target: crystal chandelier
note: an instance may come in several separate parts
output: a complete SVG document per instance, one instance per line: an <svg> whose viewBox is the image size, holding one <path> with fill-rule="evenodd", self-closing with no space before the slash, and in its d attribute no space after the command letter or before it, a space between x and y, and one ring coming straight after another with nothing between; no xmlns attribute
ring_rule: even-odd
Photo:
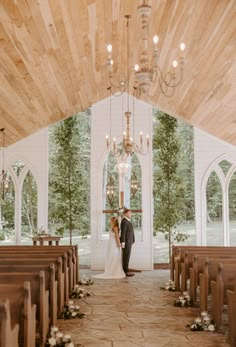
<svg viewBox="0 0 236 347"><path fill-rule="evenodd" d="M169 97L173 96L177 86L181 83L183 75L184 58L183 53L185 49L185 43L180 43L180 52L179 63L176 59L173 60L171 69L165 73L161 69L158 63L159 55L158 47L159 37L154 34L153 41L153 50L152 59L149 59L149 25L152 12L152 8L150 4L150 0L142 0L137 9L141 19L142 40L141 42L139 62L132 68L128 65L129 61L127 58L127 73L126 78L123 76L115 76L113 66L114 66L114 62L112 58L112 44L107 44L107 63L109 82L113 93L118 94L126 91L129 92L129 83L130 75L129 70L134 72L135 82L135 86L137 86L139 96L146 95L149 91L151 85L159 84L160 90L164 95ZM127 23L127 45L129 50L129 23L130 15L126 15Z"/></svg>
<svg viewBox="0 0 236 347"><path fill-rule="evenodd" d="M5 192L8 187L8 180L7 173L6 173L4 168L5 160L5 152L4 154L5 146L5 128L1 128L0 130L2 133L2 171L0 175L1 177L1 184L0 182L2 194L2 197L3 201L5 197Z"/></svg>

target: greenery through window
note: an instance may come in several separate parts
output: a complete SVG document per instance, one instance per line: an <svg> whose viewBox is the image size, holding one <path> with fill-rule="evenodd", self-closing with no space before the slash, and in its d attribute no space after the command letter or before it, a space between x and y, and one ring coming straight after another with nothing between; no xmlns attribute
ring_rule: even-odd
<svg viewBox="0 0 236 347"><path fill-rule="evenodd" d="M14 224L15 218L15 193L14 184L8 172L7 176L9 180L8 185L8 187L5 192L4 200L2 199L2 195L0 195L0 241L7 240L11 240L12 242L15 238Z"/></svg>
<svg viewBox="0 0 236 347"><path fill-rule="evenodd" d="M224 173L225 175L226 176L229 170L232 165L231 163L226 160L224 160L220 162L219 165Z"/></svg>
<svg viewBox="0 0 236 347"><path fill-rule="evenodd" d="M222 189L220 181L215 171L213 171L210 176L208 180L206 189L207 209L207 213L206 217L207 223L207 245L211 246L220 245L224 245L223 234L222 208Z"/></svg>
<svg viewBox="0 0 236 347"><path fill-rule="evenodd" d="M22 237L32 237L33 235L37 230L37 185L34 177L30 171L29 170L27 174L25 177L23 185L22 194L22 219L21 226L22 224L21 231Z"/></svg>
<svg viewBox="0 0 236 347"><path fill-rule="evenodd" d="M86 111L78 114L49 128L49 145L50 149L49 154L49 229L51 232L66 236L69 236L71 244L73 235L84 237L90 233L90 108Z"/></svg>

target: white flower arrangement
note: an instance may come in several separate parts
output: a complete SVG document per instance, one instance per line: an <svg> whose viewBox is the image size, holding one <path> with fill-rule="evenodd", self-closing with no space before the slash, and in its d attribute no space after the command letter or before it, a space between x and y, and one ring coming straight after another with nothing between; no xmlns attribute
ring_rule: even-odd
<svg viewBox="0 0 236 347"><path fill-rule="evenodd" d="M82 345L78 344L74 345L75 344L71 341L71 337L69 334L65 334L65 335L61 332L59 331L58 327L54 326L52 326L49 334L48 335L47 341L46 343L46 347L53 347L51 346L58 347L78 347Z"/></svg>
<svg viewBox="0 0 236 347"><path fill-rule="evenodd" d="M80 307L79 305L75 305L73 300L69 300L65 306L64 305L64 310L58 315L58 319L67 319L76 318L80 318L80 319L84 317L84 313L81 313L80 311Z"/></svg>
<svg viewBox="0 0 236 347"><path fill-rule="evenodd" d="M166 282L164 286L160 287L160 289L165 290L172 291L176 291L176 289L175 282L171 280L167 281L169 282Z"/></svg>
<svg viewBox="0 0 236 347"><path fill-rule="evenodd" d="M180 297L174 301L174 306L181 307L192 307L193 305L193 301L190 297L187 291L184 291L182 296L178 296Z"/></svg>
<svg viewBox="0 0 236 347"><path fill-rule="evenodd" d="M77 283L80 285L92 285L94 283L91 278L91 277L87 275L83 275L82 280Z"/></svg>
<svg viewBox="0 0 236 347"><path fill-rule="evenodd" d="M191 331L206 331L213 332L216 330L216 326L214 322L211 317L210 317L206 311L202 311L201 313L201 317L197 317L191 325L189 325Z"/></svg>
<svg viewBox="0 0 236 347"><path fill-rule="evenodd" d="M86 297L92 295L88 292L85 292L84 288L82 288L77 284L76 284L71 293L70 297L73 299L78 299Z"/></svg>

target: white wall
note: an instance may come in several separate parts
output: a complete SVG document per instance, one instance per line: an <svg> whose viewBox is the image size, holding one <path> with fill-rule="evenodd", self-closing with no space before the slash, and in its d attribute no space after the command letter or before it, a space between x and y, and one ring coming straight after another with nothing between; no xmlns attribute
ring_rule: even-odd
<svg viewBox="0 0 236 347"><path fill-rule="evenodd" d="M229 246L229 232L228 209L228 193L227 188L232 174L236 167L236 147L227 143L196 128L194 130L194 156L195 189L195 203L196 225L196 241L197 245L206 245L206 188L207 182L212 170L215 170L218 175L222 186L223 204L223 215L224 237L224 245ZM227 160L233 164L226 177L218 165L223 160Z"/></svg>
<svg viewBox="0 0 236 347"><path fill-rule="evenodd" d="M5 170L9 170L11 173L15 187L15 220L16 242L18 244L20 243L21 233L21 197L22 187L25 176L30 169L37 183L38 195L38 228L42 227L47 231L48 223L48 130L47 128L14 144L5 149ZM25 166L18 179L10 166L17 161L24 162ZM2 159L0 165L2 171Z"/></svg>
<svg viewBox="0 0 236 347"><path fill-rule="evenodd" d="M107 153L105 136L110 134L110 97L92 106L91 125L91 266L93 270L104 270L107 241L102 239L102 184L103 166ZM153 231L152 224L153 211L152 204L152 150L151 146L152 140L152 106L139 100L135 100L135 134L134 139L137 143L139 139L139 131L142 130L144 135L149 133L150 137L150 153L144 156L138 155L142 172L142 239L136 241L132 249L130 264L131 268L147 270L153 268L153 258L152 235ZM118 97L112 97L112 107L111 138L117 137L117 143L121 140L123 132L127 126L124 120L122 128L122 116L127 109L127 95L125 95ZM133 113L133 97L129 96L130 106L130 111ZM131 126L133 123L133 114L131 120Z"/></svg>

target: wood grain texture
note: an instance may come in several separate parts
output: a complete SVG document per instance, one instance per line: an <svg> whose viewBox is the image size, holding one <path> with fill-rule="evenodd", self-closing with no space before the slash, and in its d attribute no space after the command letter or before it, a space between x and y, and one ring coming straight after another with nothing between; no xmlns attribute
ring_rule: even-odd
<svg viewBox="0 0 236 347"><path fill-rule="evenodd" d="M136 63L140 52L140 19L137 12L138 0L3 0L0 3L0 127L6 127L6 145L12 144L34 133L40 129L66 118L109 96L107 89L109 82L106 69L107 54L106 45L112 42L113 48L114 70L120 75L126 75L126 25L125 14L131 14L130 27L130 67ZM178 45L184 41L187 47L185 57L184 79L172 98L165 97L160 91L158 82L150 88L149 94L144 97L146 101L175 117L182 119L236 146L236 0L156 0L151 2L153 9L150 26L150 58L152 45L151 37L156 33L159 37L158 49L160 53L159 63L164 73L169 69L173 59L178 57ZM132 95L133 77L130 84Z"/></svg>

